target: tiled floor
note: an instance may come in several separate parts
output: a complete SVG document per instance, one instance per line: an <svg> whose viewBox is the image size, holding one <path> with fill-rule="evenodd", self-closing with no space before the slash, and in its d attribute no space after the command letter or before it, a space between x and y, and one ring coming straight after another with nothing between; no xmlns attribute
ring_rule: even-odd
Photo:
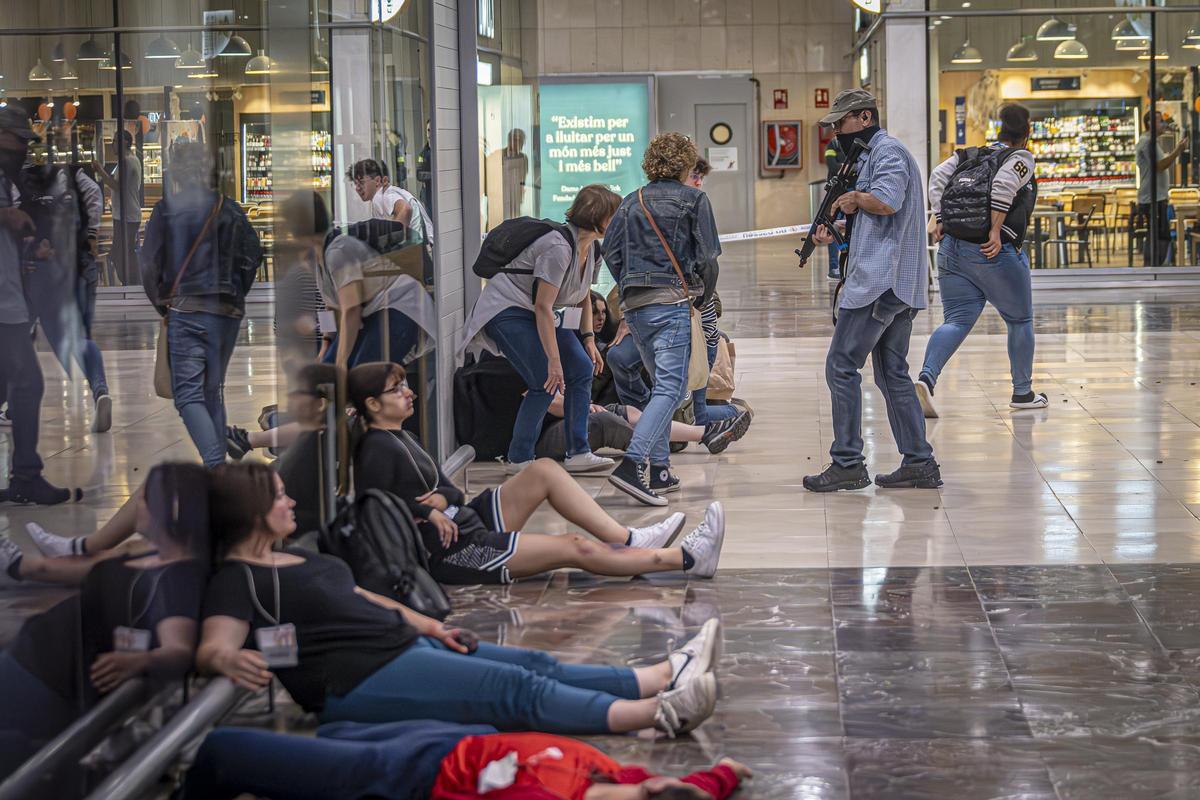
<svg viewBox="0 0 1200 800"><path fill-rule="evenodd" d="M928 429L946 484L941 490L812 495L799 482L828 462L829 401L823 375L830 289L820 270L797 273L788 246L778 242L733 248L723 262L724 327L737 339L738 394L752 402L757 416L747 437L718 458L690 448L674 460L685 487L671 505L696 520L714 497L727 505L728 531L720 574L713 582L599 580L563 574L501 590L458 592L461 619L486 636L551 650L567 658L640 662L656 657L716 611L727 631L718 716L692 739L666 744L625 737L600 742L618 754L673 770L695 766L728 753L761 771L747 797L792 798L856 797L1191 798L1200 795L1200 605L1200 548L1200 292L1194 289L1039 293L1037 300L1038 349L1034 384L1052 398L1047 410L1010 412L1003 324L989 311L944 374L936 395L943 413ZM89 435L82 393L49 358L41 444L51 479L89 488L85 502L46 510L0 507L0 526L27 547L21 523L34 518L55 530L85 532L107 517L156 461L196 457L173 408L150 390L152 324L104 322L101 336L116 402L113 434ZM269 321L256 321L235 353L227 393L231 420L249 424L274 396L276 375ZM881 402L867 370L863 428L872 470L891 470L898 460ZM0 587L0 642L8 639L20 619L61 595L54 591ZM629 525L658 517L594 478L584 480L606 508ZM911 359L915 365L940 315L936 304L916 320ZM501 479L498 468L480 464L470 472L474 490ZM542 511L527 528L556 533L566 526Z"/></svg>

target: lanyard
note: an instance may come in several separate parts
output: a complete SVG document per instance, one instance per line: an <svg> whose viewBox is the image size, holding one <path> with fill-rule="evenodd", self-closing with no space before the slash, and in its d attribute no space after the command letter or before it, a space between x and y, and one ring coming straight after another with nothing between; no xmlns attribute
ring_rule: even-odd
<svg viewBox="0 0 1200 800"><path fill-rule="evenodd" d="M127 599L127 618L129 627L136 627L137 622L148 613L155 597L159 583L165 570L164 566L158 570L150 587L149 593L142 609L135 617L133 613L134 591L140 579L146 570L136 569L137 573L130 584Z"/></svg>
<svg viewBox="0 0 1200 800"><path fill-rule="evenodd" d="M258 613L274 626L279 626L280 604L280 589L277 566L272 562L272 571L275 615L273 616L266 611L260 603L250 566L243 562L242 566L245 574L253 605Z"/></svg>
<svg viewBox="0 0 1200 800"><path fill-rule="evenodd" d="M421 481L427 493L435 490L437 486L430 486L404 438L391 430L387 431L395 438L403 452ZM422 448L418 446L418 452L424 457L435 476L435 484L439 473L437 464L433 460Z"/></svg>

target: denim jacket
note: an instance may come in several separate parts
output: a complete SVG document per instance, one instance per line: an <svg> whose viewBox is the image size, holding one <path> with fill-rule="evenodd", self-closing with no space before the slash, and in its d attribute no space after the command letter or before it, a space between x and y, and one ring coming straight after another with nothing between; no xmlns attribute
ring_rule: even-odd
<svg viewBox="0 0 1200 800"><path fill-rule="evenodd" d="M703 192L674 180L656 180L644 186L642 192L647 207L670 246L689 284L699 285L696 269L701 263L715 259L721 251L710 201ZM678 286L679 282L671 262L639 204L638 191L625 197L605 232L604 241L605 260L614 278L619 284L622 297L628 287L649 287Z"/></svg>
<svg viewBox="0 0 1200 800"><path fill-rule="evenodd" d="M176 291L175 296L219 295L241 307L254 280L263 256L263 249L257 234L249 222L244 211L235 201L225 198L205 240L200 243ZM140 255L143 285L151 302L163 311L173 284L188 252L203 228L216 200L214 192L192 189L162 200L156 205L148 222Z"/></svg>

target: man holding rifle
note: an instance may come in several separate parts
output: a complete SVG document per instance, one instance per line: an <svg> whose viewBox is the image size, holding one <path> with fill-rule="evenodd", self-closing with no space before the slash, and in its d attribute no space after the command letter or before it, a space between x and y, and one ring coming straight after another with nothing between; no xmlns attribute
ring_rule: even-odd
<svg viewBox="0 0 1200 800"><path fill-rule="evenodd" d="M863 489L871 483L863 458L861 370L870 354L877 383L885 401L893 436L903 457L900 468L889 474L876 474L875 483L882 488L935 488L941 485L940 471L926 438L924 418L908 369L907 358L913 318L926 304L927 281L925 215L921 174L913 157L901 142L879 128L877 100L862 88L842 91L821 124L834 127L843 151L849 153L856 138L866 142L870 149L859 157L857 189L840 195L833 208L846 216L850 249L835 328L826 360L826 379L831 392L834 441L830 451L832 463L824 472L803 478L805 489L818 492ZM813 234L818 245L834 241L831 232L821 225Z"/></svg>

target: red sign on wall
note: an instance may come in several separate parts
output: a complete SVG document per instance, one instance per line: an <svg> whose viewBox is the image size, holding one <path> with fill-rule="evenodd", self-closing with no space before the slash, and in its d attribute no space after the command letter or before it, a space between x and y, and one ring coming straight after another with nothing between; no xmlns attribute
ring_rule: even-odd
<svg viewBox="0 0 1200 800"><path fill-rule="evenodd" d="M830 108L830 102L829 89L825 88L816 88L814 91L814 108Z"/></svg>
<svg viewBox="0 0 1200 800"><path fill-rule="evenodd" d="M788 90L784 89L775 89L773 92L773 101L775 109L788 109Z"/></svg>

